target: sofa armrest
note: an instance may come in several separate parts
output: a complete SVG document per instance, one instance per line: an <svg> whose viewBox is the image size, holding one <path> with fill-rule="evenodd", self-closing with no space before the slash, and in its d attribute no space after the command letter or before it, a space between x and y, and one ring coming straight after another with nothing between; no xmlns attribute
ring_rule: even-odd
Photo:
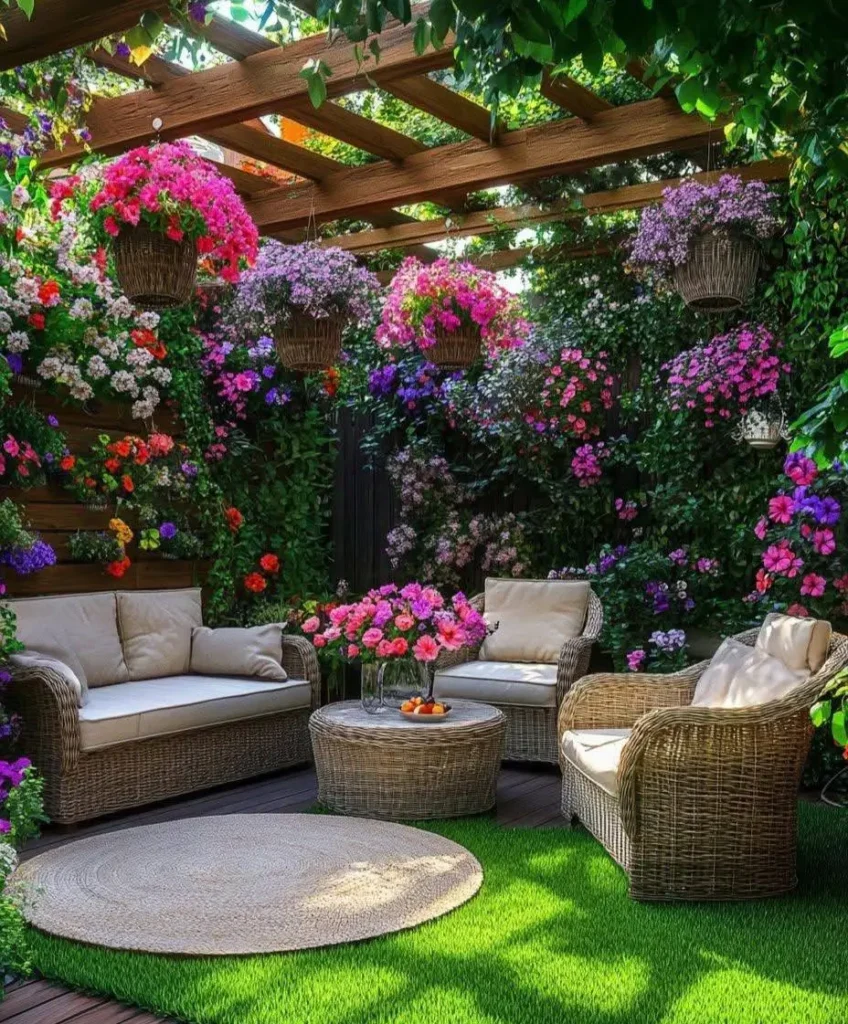
<svg viewBox="0 0 848 1024"><path fill-rule="evenodd" d="M283 667L289 676L296 679L305 679L310 683L312 696L312 708L317 709L321 704L321 674L315 650L311 642L304 637L282 633L282 661Z"/></svg>
<svg viewBox="0 0 848 1024"><path fill-rule="evenodd" d="M673 815L720 819L741 805L786 797L794 804L812 732L808 706L791 697L762 705L740 708L722 708L702 706L668 707L650 711L637 721L622 751L618 774L622 822L629 836L635 840L643 826L654 829L660 820L670 821Z"/></svg>
<svg viewBox="0 0 848 1024"><path fill-rule="evenodd" d="M78 764L81 747L77 697L71 685L59 674L43 666L33 667L12 666L12 681L9 693L10 707L21 715L23 748L31 759L47 777L74 771Z"/></svg>
<svg viewBox="0 0 848 1024"><path fill-rule="evenodd" d="M558 733L560 740L565 731L573 729L630 728L646 713L658 708L685 706L691 702L697 680L703 669L700 665L679 673L670 674L624 673L596 673L580 679L566 695L560 708L558 723Z"/></svg>

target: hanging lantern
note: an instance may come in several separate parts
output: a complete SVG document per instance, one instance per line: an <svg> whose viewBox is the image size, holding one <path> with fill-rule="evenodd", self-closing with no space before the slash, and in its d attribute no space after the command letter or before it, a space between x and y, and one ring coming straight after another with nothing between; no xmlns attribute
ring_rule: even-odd
<svg viewBox="0 0 848 1024"><path fill-rule="evenodd" d="M751 410L743 418L734 432L734 438L741 443L743 442L758 450L770 450L776 448L781 441L788 440L789 435L785 425L785 415L779 400L775 397L764 410Z"/></svg>

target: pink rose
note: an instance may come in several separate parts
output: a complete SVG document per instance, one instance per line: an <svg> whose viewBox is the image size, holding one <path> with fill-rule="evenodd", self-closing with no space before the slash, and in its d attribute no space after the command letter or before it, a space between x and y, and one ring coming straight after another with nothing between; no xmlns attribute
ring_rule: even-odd
<svg viewBox="0 0 848 1024"><path fill-rule="evenodd" d="M382 630L373 627L366 630L362 638L362 642L365 647L371 649L375 648L383 638L383 634Z"/></svg>
<svg viewBox="0 0 848 1024"><path fill-rule="evenodd" d="M347 657L353 659L357 658L360 653L360 648L355 644L349 644L347 651Z"/></svg>
<svg viewBox="0 0 848 1024"><path fill-rule="evenodd" d="M326 640L324 636L320 634L316 634L313 638L313 643L316 648L323 648L326 644Z"/></svg>
<svg viewBox="0 0 848 1024"><path fill-rule="evenodd" d="M392 642L392 653L394 656L401 657L405 656L408 652L409 645L405 637L397 637Z"/></svg>
<svg viewBox="0 0 848 1024"><path fill-rule="evenodd" d="M439 646L431 636L424 635L419 638L414 646L413 651L414 657L418 660L424 662L430 662L435 661L439 653Z"/></svg>
<svg viewBox="0 0 848 1024"><path fill-rule="evenodd" d="M316 616L311 616L303 622L302 627L301 626L303 632L309 634L315 633L320 628L320 619Z"/></svg>
<svg viewBox="0 0 848 1024"><path fill-rule="evenodd" d="M340 638L341 634L341 630L335 626L331 626L326 629L323 635L327 642L334 641Z"/></svg>
<svg viewBox="0 0 848 1024"><path fill-rule="evenodd" d="M384 659L392 657L394 653L392 642L382 638L377 645L376 650L377 657Z"/></svg>
<svg viewBox="0 0 848 1024"><path fill-rule="evenodd" d="M407 631L413 628L415 624L415 618L407 613L401 613L395 617L394 624L397 629L401 631Z"/></svg>

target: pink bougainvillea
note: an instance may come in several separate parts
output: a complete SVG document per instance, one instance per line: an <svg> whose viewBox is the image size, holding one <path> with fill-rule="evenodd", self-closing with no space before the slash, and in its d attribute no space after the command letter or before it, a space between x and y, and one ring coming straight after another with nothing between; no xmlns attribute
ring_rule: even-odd
<svg viewBox="0 0 848 1024"><path fill-rule="evenodd" d="M381 323L376 334L377 343L383 348L418 349L424 354L436 344L439 329L449 332L471 325L478 327L486 350L493 358L502 351L524 345L530 326L521 315L517 299L498 283L494 275L467 262L457 262L444 258L427 265L412 257L407 257L393 279L384 304Z"/></svg>
<svg viewBox="0 0 848 1024"><path fill-rule="evenodd" d="M88 200L89 211L96 215L99 224L108 235L117 236L124 225L134 226L143 223L177 242L187 237L196 241L199 254L213 261L226 281L238 281L241 261L253 262L257 253L258 233L231 181L220 174L210 162L198 156L186 141L137 147L104 167L98 189ZM64 203L90 184L77 175L55 182L51 190L53 216L58 217Z"/></svg>

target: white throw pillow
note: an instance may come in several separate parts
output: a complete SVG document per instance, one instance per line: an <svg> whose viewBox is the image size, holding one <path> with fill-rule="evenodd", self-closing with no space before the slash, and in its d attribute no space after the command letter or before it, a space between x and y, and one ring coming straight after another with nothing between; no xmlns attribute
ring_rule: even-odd
<svg viewBox="0 0 848 1024"><path fill-rule="evenodd" d="M46 669L55 673L63 678L73 693L77 706L82 707L86 702L88 695L88 688L83 673L76 672L61 659L29 649L13 655L10 659L13 666L25 669Z"/></svg>
<svg viewBox="0 0 848 1024"><path fill-rule="evenodd" d="M833 628L829 622L812 618L801 618L773 613L766 617L756 641L756 647L781 661L791 670L818 672L825 662Z"/></svg>
<svg viewBox="0 0 848 1024"><path fill-rule="evenodd" d="M581 635L586 618L590 589L587 581L544 580L519 580L487 578L485 582L484 618L490 627L498 627L485 639L480 652L480 659L486 661L524 662L553 664L559 660L561 648L566 641Z"/></svg>
<svg viewBox="0 0 848 1024"><path fill-rule="evenodd" d="M697 683L692 706L729 708L742 708L766 704L784 697L808 678L810 674L808 670L792 670L781 661L756 647L751 647L729 637L724 641Z"/></svg>
<svg viewBox="0 0 848 1024"><path fill-rule="evenodd" d="M202 626L201 591L195 588L171 591L135 591L118 592L118 619L124 656L131 681L187 674L190 666L192 628Z"/></svg>
<svg viewBox="0 0 848 1024"><path fill-rule="evenodd" d="M192 631L191 672L205 675L246 676L276 681L286 681L287 675L281 664L282 652L282 628L280 624L269 624L251 628L220 628L196 627Z"/></svg>

